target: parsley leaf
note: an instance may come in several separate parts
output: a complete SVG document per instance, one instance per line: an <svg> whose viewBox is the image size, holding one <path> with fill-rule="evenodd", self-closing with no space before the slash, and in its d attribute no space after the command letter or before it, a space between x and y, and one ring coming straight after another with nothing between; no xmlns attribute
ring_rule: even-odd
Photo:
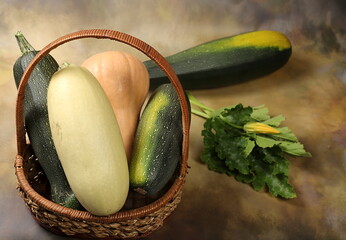
<svg viewBox="0 0 346 240"><path fill-rule="evenodd" d="M264 123L271 126L276 127L278 127L281 123L281 122L285 120L285 117L281 115L277 115L279 116L276 116L272 118L270 118L262 122L263 123Z"/></svg>
<svg viewBox="0 0 346 240"><path fill-rule="evenodd" d="M255 107L254 106L253 111L251 115L252 118L257 121L264 121L270 119L270 117L268 113L268 109L263 106L265 105L260 105L262 106Z"/></svg>
<svg viewBox="0 0 346 240"><path fill-rule="evenodd" d="M230 109L224 109L224 110L220 115L224 117L227 121L240 126L244 125L252 120L251 115L252 111L253 111L251 107L247 107L245 108L240 104L239 104L234 107Z"/></svg>
<svg viewBox="0 0 346 240"><path fill-rule="evenodd" d="M204 138L204 146L205 146L201 156L201 161L207 164L207 165L209 169L220 173L224 173L228 175L232 175L232 171L228 169L224 161L219 158L218 154L215 150L215 149L218 144L216 140L215 139L214 134L212 130L212 120L214 119L207 119L205 123L204 124L205 129L202 131L202 135Z"/></svg>

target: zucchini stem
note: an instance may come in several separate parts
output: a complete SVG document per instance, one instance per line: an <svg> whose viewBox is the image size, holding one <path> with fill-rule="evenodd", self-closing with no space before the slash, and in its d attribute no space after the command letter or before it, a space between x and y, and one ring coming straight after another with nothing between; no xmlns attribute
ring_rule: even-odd
<svg viewBox="0 0 346 240"><path fill-rule="evenodd" d="M61 70L71 65L69 64L71 63L65 62L63 62L59 67L58 69Z"/></svg>
<svg viewBox="0 0 346 240"><path fill-rule="evenodd" d="M31 51L35 51L35 50L27 40L24 36L21 31L18 31L15 35L17 42L22 53L23 54L25 54Z"/></svg>

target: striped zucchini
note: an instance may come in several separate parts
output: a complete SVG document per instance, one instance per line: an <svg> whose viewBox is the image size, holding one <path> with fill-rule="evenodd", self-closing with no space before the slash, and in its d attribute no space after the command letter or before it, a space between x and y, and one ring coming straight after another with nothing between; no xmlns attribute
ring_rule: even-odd
<svg viewBox="0 0 346 240"><path fill-rule="evenodd" d="M46 55L37 65L31 75L27 85L25 93L24 110L25 127L30 141L31 146L42 168L46 175L50 185L51 199L54 202L67 207L75 209L80 209L81 207L70 187L68 183L59 159L53 142L48 118L47 101L47 91L48 85L52 76L58 69L58 64L51 55ZM17 59L13 68L13 72L16 85L18 87L25 70L38 52L30 44L25 38L21 32L17 32L16 36L18 44L23 55Z"/></svg>
<svg viewBox="0 0 346 240"><path fill-rule="evenodd" d="M154 91L149 100L143 112L137 128L132 157L130 164L130 184L131 188L140 193L152 196L160 192L167 184L173 175L181 158L183 134L182 125L182 115L179 98L172 84L163 84Z"/></svg>
<svg viewBox="0 0 346 240"><path fill-rule="evenodd" d="M184 88L189 90L198 89L208 89L222 87L242 82L269 74L280 68L287 62L291 55L292 50L290 41L286 36L279 32L273 31L254 31L207 42L167 57L166 60L170 63L177 74ZM154 89L158 86L169 81L165 74L152 60L144 61L150 75L151 82L150 88Z"/></svg>

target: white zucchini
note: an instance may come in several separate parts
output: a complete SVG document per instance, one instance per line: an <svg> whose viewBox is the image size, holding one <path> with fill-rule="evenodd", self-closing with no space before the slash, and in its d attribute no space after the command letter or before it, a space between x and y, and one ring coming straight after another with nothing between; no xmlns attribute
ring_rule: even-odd
<svg viewBox="0 0 346 240"><path fill-rule="evenodd" d="M70 185L77 198L86 210L95 215L104 216L112 214L120 210L124 204L129 190L129 176L126 155L118 124L111 105L101 86L97 80L87 69L74 65L69 65L56 72L53 76L48 88L47 98L49 122L51 128L53 141L67 178Z"/></svg>

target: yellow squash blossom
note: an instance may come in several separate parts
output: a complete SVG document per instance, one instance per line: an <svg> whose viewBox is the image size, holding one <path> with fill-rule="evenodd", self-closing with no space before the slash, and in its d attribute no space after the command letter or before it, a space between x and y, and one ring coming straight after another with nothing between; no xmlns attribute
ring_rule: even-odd
<svg viewBox="0 0 346 240"><path fill-rule="evenodd" d="M266 124L258 122L251 122L244 125L243 128L246 132L253 133L271 134L276 134L280 133L280 131Z"/></svg>

